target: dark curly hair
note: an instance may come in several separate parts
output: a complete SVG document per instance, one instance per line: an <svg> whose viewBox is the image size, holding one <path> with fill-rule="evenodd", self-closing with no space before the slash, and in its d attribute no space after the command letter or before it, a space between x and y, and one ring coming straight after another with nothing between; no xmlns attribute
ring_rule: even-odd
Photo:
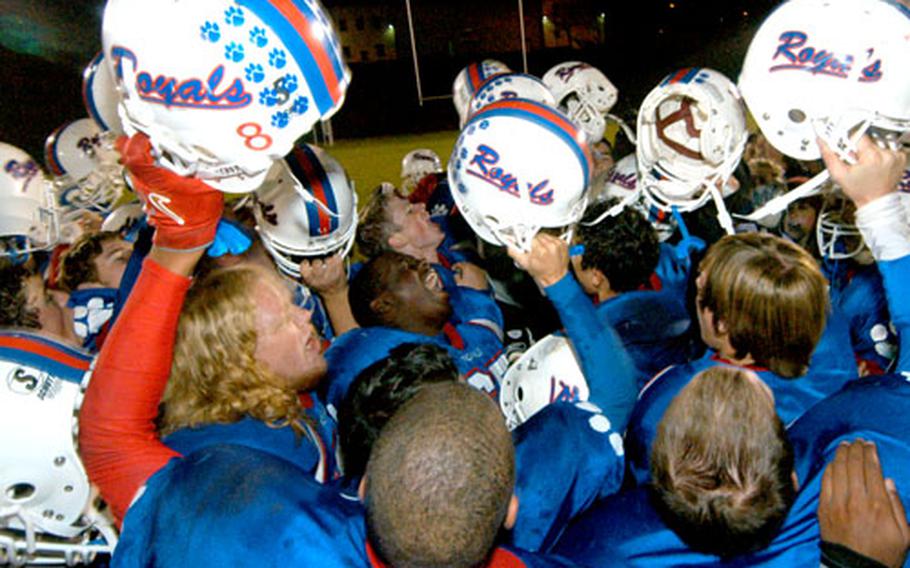
<svg viewBox="0 0 910 568"><path fill-rule="evenodd" d="M623 292L635 290L647 283L658 262L660 253L659 243L655 229L639 212L627 207L614 217L609 217L596 225L586 227L585 222L595 219L618 202L615 198L594 205L588 209L582 222L578 226L578 237L584 245L584 253L582 257L582 265L584 269L595 268L600 270L609 281L611 289L617 292Z"/></svg>
<svg viewBox="0 0 910 568"><path fill-rule="evenodd" d="M28 264L24 265L17 265L7 262L0 262L0 327L22 327L32 329L39 329L40 325L38 317L38 311L28 306L26 287L27 280L36 274Z"/></svg>

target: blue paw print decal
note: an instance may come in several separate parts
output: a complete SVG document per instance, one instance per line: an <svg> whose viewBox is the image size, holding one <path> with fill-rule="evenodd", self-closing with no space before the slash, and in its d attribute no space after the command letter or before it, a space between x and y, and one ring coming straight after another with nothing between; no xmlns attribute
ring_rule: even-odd
<svg viewBox="0 0 910 568"><path fill-rule="evenodd" d="M307 97L297 97L292 105L291 111L296 114L304 114L308 109L309 103Z"/></svg>
<svg viewBox="0 0 910 568"><path fill-rule="evenodd" d="M280 69L284 67L286 63L286 55L284 51L280 49L276 48L269 53L269 64L277 69Z"/></svg>
<svg viewBox="0 0 910 568"><path fill-rule="evenodd" d="M225 56L229 61L238 62L242 61L245 55L243 46L235 42L231 42L225 46Z"/></svg>
<svg viewBox="0 0 910 568"><path fill-rule="evenodd" d="M275 106L279 102L277 90L270 88L265 88L260 92L259 97L259 103L268 107Z"/></svg>
<svg viewBox="0 0 910 568"><path fill-rule="evenodd" d="M245 76L247 80L256 83L260 83L264 79L265 75L263 68L260 64L252 64L248 65L245 69Z"/></svg>
<svg viewBox="0 0 910 568"><path fill-rule="evenodd" d="M466 148L462 148L460 152L459 151L459 156L463 159L467 159L468 155L468 152Z"/></svg>
<svg viewBox="0 0 910 568"><path fill-rule="evenodd" d="M296 76L292 74L288 74L283 77L282 81L282 85L288 94L292 94L296 91L298 86L298 82Z"/></svg>
<svg viewBox="0 0 910 568"><path fill-rule="evenodd" d="M221 36L220 29L217 23L209 21L206 21L204 25L200 27L201 31L202 39L214 43L218 41Z"/></svg>
<svg viewBox="0 0 910 568"><path fill-rule="evenodd" d="M467 194L468 192L467 188L463 183L459 183L458 186L457 185L459 191L463 194Z"/></svg>
<svg viewBox="0 0 910 568"><path fill-rule="evenodd" d="M481 129L485 129L488 128L489 124L488 120L484 120L480 122L479 126Z"/></svg>
<svg viewBox="0 0 910 568"><path fill-rule="evenodd" d="M289 122L289 114L285 111L281 111L276 113L272 116L271 125L278 128L282 128L286 127Z"/></svg>
<svg viewBox="0 0 910 568"><path fill-rule="evenodd" d="M258 27L254 27L250 32L250 42L254 44L257 47L261 48L265 46L268 42L266 35L266 31L262 28Z"/></svg>
<svg viewBox="0 0 910 568"><path fill-rule="evenodd" d="M243 25L245 20L243 12L240 8L233 6L225 10L225 21L228 25L239 26Z"/></svg>

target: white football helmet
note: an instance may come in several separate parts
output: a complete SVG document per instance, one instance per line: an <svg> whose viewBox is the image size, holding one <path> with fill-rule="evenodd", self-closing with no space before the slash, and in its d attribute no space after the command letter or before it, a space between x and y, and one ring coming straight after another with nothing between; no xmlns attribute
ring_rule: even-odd
<svg viewBox="0 0 910 568"><path fill-rule="evenodd" d="M618 90L600 70L583 62L569 61L558 64L547 71L542 78L543 82L556 98L559 108L565 112L582 127L588 137L588 141L593 144L603 138L606 126L605 117L616 103L618 96Z"/></svg>
<svg viewBox="0 0 910 568"><path fill-rule="evenodd" d="M80 384L91 362L89 355L40 336L23 332L1 331L0 337L0 430L3 450L0 459L0 563L17 565L52 564L88 564L99 554L110 554L118 541L112 523L96 509L96 499L77 452L74 439L77 427L76 412L81 399Z"/></svg>
<svg viewBox="0 0 910 568"><path fill-rule="evenodd" d="M31 157L19 148L0 142L0 225L0 257L24 255L37 250L46 250L52 248L59 240L59 214L54 202L53 187L43 171Z"/></svg>
<svg viewBox="0 0 910 568"><path fill-rule="evenodd" d="M815 137L822 138L846 160L856 140L869 126L888 132L886 139L910 131L910 74L907 69L910 53L910 11L898 2L878 0L798 0L783 3L765 19L753 38L743 64L739 85L750 111L767 139L781 152L799 160L815 160L821 158Z"/></svg>
<svg viewBox="0 0 910 568"><path fill-rule="evenodd" d="M676 207L681 213L697 209L713 198L717 207L719 220L728 233L733 233L732 221L722 201L728 180L739 163L748 137L744 107L736 86L719 72L705 68L685 68L670 74L646 96L639 112L637 131L637 153L640 187L647 202L667 212Z"/></svg>
<svg viewBox="0 0 910 568"><path fill-rule="evenodd" d="M485 81L494 75L512 72L505 64L497 60L487 59L479 63L471 63L461 70L453 82L453 102L459 117L459 126L463 125L467 119L469 105L474 94Z"/></svg>
<svg viewBox="0 0 910 568"><path fill-rule="evenodd" d="M816 239L819 253L822 258L830 260L841 260L856 257L862 253L867 247L861 233L855 224L855 218L856 208L852 201L844 195L840 189L835 187L827 192L824 196L816 224Z"/></svg>
<svg viewBox="0 0 910 568"><path fill-rule="evenodd" d="M55 175L54 184L57 200L62 210L84 209L107 215L126 188L123 176L124 168L119 162L119 153L113 148L113 137L101 131L96 122L88 118L82 118L64 124L51 133L45 144L45 160L49 170Z"/></svg>
<svg viewBox="0 0 910 568"><path fill-rule="evenodd" d="M512 245L524 251L530 250L531 242L540 228L570 228L584 212L592 160L584 134L567 116L557 109L530 100L510 99L491 103L473 115L458 138L448 164L448 178L454 200L464 218L481 239L495 245Z"/></svg>
<svg viewBox="0 0 910 568"><path fill-rule="evenodd" d="M439 156L431 149L422 148L410 151L404 157L402 161L401 168L402 188L405 195L409 195L416 187L419 181L428 175L442 172L443 168Z"/></svg>
<svg viewBox="0 0 910 568"><path fill-rule="evenodd" d="M181 175L193 175L224 191L251 192L260 186L273 162L289 153L297 139L341 107L351 74L341 58L340 42L327 13L317 0L244 2L229 0L203 0L176 2L172 0L108 0L104 13L102 37L106 59L122 97L120 113L128 134L140 131L148 135L160 164Z"/></svg>
<svg viewBox="0 0 910 568"><path fill-rule="evenodd" d="M570 342L565 336L551 334L538 341L527 351L507 370L501 385L500 394L500 406L509 429L513 430L548 405L556 401L575 402L587 401L590 395L590 391Z"/></svg>
<svg viewBox="0 0 910 568"><path fill-rule="evenodd" d="M115 137L124 134L123 126L118 113L118 107L120 103L120 97L111 74L111 69L104 61L104 52L100 51L92 60L86 68L83 74L83 100L88 114L104 132L111 132Z"/></svg>
<svg viewBox="0 0 910 568"><path fill-rule="evenodd" d="M302 143L297 145L286 158L275 163L262 187L255 194L254 214L261 240L282 273L296 279L300 278L299 263L306 258L322 257L338 253L346 255L352 247L357 228L357 195L343 167L326 152L314 146Z"/></svg>
<svg viewBox="0 0 910 568"><path fill-rule="evenodd" d="M517 98L534 101L552 107L557 107L555 97L540 79L527 74L517 73L503 73L490 78L479 87L471 99L468 110L468 120L475 113L487 105L500 100L513 99Z"/></svg>
<svg viewBox="0 0 910 568"><path fill-rule="evenodd" d="M133 201L116 207L109 215L105 217L101 227L101 231L114 232L118 233L126 240L132 243L135 239L136 231L140 222L145 216L145 214L142 203L138 201Z"/></svg>

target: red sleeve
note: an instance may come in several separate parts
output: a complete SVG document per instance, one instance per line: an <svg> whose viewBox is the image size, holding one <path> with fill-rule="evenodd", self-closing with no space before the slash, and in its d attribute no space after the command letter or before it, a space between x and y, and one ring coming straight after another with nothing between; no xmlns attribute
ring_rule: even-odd
<svg viewBox="0 0 910 568"><path fill-rule="evenodd" d="M119 524L139 488L172 458L180 455L164 445L158 437L154 425L159 403L169 377L179 316L191 279L172 273L147 258L143 268L120 316L111 331L97 359L80 413L79 442L82 459L91 481L97 485Z"/></svg>

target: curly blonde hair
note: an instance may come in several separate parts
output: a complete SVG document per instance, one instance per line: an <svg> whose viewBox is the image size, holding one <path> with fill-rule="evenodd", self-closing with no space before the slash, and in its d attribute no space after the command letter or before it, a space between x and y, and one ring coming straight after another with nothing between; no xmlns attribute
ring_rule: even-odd
<svg viewBox="0 0 910 568"><path fill-rule="evenodd" d="M215 423L234 423L248 416L277 428L289 426L300 436L309 420L302 412L297 393L255 359L257 336L255 321L255 304L251 294L257 282L270 277L262 268L246 265L211 272L193 284L189 292L180 318L170 378L162 400L163 408L159 421L161 435L167 435L179 429Z"/></svg>

